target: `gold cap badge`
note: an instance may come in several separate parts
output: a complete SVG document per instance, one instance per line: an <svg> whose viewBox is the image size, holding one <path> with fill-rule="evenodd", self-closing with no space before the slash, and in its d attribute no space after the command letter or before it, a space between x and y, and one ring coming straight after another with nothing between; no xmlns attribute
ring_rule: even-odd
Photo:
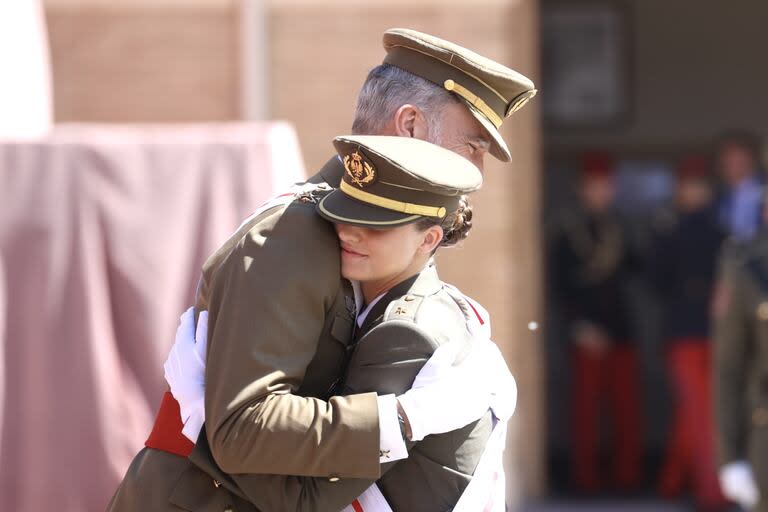
<svg viewBox="0 0 768 512"><path fill-rule="evenodd" d="M374 182L376 178L376 171L374 166L363 159L359 152L355 151L354 153L344 156L343 161L346 173L352 183L362 188Z"/></svg>

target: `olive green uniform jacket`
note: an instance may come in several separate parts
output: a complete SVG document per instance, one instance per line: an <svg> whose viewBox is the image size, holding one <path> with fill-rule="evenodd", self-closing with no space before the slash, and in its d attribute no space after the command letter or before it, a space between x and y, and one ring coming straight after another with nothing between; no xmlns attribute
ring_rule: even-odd
<svg viewBox="0 0 768 512"><path fill-rule="evenodd" d="M402 394L411 387L418 372L438 346L450 342L459 345L459 359L470 349L473 338L467 327L470 308L464 299L448 291L438 277L435 267L431 265L419 274L392 288L369 312L356 336L359 340L353 352L345 382L345 393L360 393L372 390L382 394ZM469 482L482 455L493 426L490 411L483 418L460 429L443 434L428 436L421 441L409 444L409 458L383 465L383 475L376 483L394 511L444 512L453 508Z"/></svg>
<svg viewBox="0 0 768 512"><path fill-rule="evenodd" d="M768 233L763 233L750 243L741 246L727 245L723 252L719 283L714 302L714 341L715 345L714 372L719 456L721 464L747 459L752 467L755 479L761 494L761 501L755 510L768 512Z"/></svg>
<svg viewBox="0 0 768 512"><path fill-rule="evenodd" d="M196 307L209 310L209 321L205 400L206 424L189 459L145 447L134 459L107 509L112 511L189 510L256 510L243 499L249 496L230 475L244 474L242 486L254 485L263 493L284 494L281 488L260 485L259 475L268 473L320 477L329 487L336 478L360 479L361 490L380 476L378 416L376 393L330 398L329 392L345 369L353 327L352 292L348 282L340 277L339 243L332 226L316 215L313 202L294 201L286 206L275 207L247 220L235 234L205 263ZM309 182L339 184L344 167L335 157Z"/></svg>
<svg viewBox="0 0 768 512"><path fill-rule="evenodd" d="M444 289L433 267L393 289L373 309L353 339L352 293L347 281L339 278L338 242L331 226L314 213L314 204L310 201L268 211L248 222L206 263L198 307L210 310L208 360L206 382L206 425L189 459L152 449L143 449L134 460L107 510L219 510L337 512L383 475L378 484L395 511L438 511L450 509L468 484L491 430L490 415L458 431L426 438L410 448L410 458L380 466L376 393L404 393L436 347L451 339L467 350L471 342L464 310ZM269 264L282 270L270 273L258 272L250 258L263 258L262 252L276 252ZM276 308L278 303L297 304L307 317L302 319ZM306 255L311 253L313 284L305 283L296 274L306 273ZM284 254L300 254L298 266L287 272ZM334 158L320 173L341 173ZM321 295L315 282L331 271L334 278L323 284ZM297 289L287 289L276 281L287 278ZM310 337L311 328L322 335ZM345 396L332 396L343 389ZM261 324L265 316L271 323Z"/></svg>
<svg viewBox="0 0 768 512"><path fill-rule="evenodd" d="M448 292L438 278L434 266L430 266L419 274L392 288L373 307L355 333L350 359L341 387L346 395L374 391L380 394L401 394L411 387L416 376L437 347L450 341L459 345L459 359L470 349L473 339L467 328L469 309L464 300ZM482 455L492 429L491 412L484 417L462 428L448 433L428 436L418 443L408 443L409 458L382 465L382 476L376 483L394 512L442 512L452 509L469 483ZM337 512L365 490L374 480L341 478L334 482L321 478L295 476L233 475L234 479L261 512L292 511Z"/></svg>

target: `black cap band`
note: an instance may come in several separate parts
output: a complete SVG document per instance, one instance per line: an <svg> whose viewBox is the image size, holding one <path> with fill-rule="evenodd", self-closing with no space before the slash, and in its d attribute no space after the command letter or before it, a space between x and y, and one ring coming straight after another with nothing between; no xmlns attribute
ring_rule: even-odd
<svg viewBox="0 0 768 512"><path fill-rule="evenodd" d="M472 92L476 96L482 100L500 119L505 119L509 110L509 102L499 93L483 82L466 72L431 55L426 54L405 46L394 46L386 48L388 52L383 62L398 67L444 88L446 81L451 80ZM429 59L423 59L426 55Z"/></svg>

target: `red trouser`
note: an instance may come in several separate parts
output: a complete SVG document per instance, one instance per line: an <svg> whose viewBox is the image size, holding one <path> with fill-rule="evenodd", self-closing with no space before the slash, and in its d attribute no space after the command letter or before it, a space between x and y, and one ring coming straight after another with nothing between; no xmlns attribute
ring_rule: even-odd
<svg viewBox="0 0 768 512"><path fill-rule="evenodd" d="M592 352L574 344L574 384L573 391L574 421L573 476L577 488L583 491L594 492L601 487L601 475L598 469L599 463L600 418L603 402L608 402L613 430L612 467L612 483L621 489L627 490L637 487L641 482L641 444L642 418L639 399L637 362L633 347L623 345L613 346L601 353Z"/></svg>
<svg viewBox="0 0 768 512"><path fill-rule="evenodd" d="M670 431L669 444L659 483L659 491L666 496L673 496L681 493L685 484L689 482L698 505L702 508L717 508L725 505L725 500L720 490L714 461L715 439L712 406L711 379L711 360L709 343L704 339L673 339L666 353L669 376L674 389L675 405L673 421Z"/></svg>

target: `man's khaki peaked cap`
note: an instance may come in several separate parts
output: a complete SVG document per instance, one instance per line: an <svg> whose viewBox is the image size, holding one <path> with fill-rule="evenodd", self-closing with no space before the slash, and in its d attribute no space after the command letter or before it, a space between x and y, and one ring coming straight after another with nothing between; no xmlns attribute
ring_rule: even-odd
<svg viewBox="0 0 768 512"><path fill-rule="evenodd" d="M472 114L492 136L493 142L491 153L501 161L510 161L511 154L499 131L504 119L523 107L537 92L533 82L522 74L458 45L431 35L408 29L394 28L384 32L383 42L387 55L383 62L398 67L423 78L457 95L468 107Z"/></svg>
<svg viewBox="0 0 768 512"><path fill-rule="evenodd" d="M419 139L389 136L339 136L333 141L345 169L339 188L324 197L318 204L318 213L329 221L361 226L385 228L411 223L426 217L430 217L439 222L459 209L461 196L476 190L482 185L482 176L478 168L468 160L451 151Z"/></svg>

